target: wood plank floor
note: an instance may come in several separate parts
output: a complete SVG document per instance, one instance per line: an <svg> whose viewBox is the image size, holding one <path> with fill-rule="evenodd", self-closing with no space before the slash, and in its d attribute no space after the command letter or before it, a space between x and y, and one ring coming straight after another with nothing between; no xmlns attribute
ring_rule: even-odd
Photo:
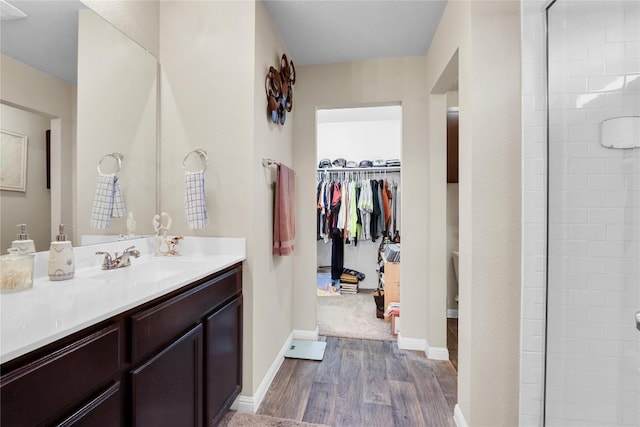
<svg viewBox="0 0 640 427"><path fill-rule="evenodd" d="M457 372L458 364L458 318L447 318L447 347L449 351L449 358L454 368Z"/></svg>
<svg viewBox="0 0 640 427"><path fill-rule="evenodd" d="M259 409L258 414L333 426L404 426L422 426L453 427L453 409L456 402L457 389L456 372L450 362L429 360L420 352L399 350L395 342L328 337L322 338L328 345L322 362L293 359L285 359Z"/></svg>

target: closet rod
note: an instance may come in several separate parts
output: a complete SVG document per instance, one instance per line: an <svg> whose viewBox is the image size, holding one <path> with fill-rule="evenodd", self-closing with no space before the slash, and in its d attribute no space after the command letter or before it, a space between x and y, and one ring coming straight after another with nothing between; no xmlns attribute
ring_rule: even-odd
<svg viewBox="0 0 640 427"><path fill-rule="evenodd" d="M362 171L367 172L400 172L402 167L381 167L349 168L338 168L332 167L334 168L318 168L316 172L355 172L353 171L360 172Z"/></svg>

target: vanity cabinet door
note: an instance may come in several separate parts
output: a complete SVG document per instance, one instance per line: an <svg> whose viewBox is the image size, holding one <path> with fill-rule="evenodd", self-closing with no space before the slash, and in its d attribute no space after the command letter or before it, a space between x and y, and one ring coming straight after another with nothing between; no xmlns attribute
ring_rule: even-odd
<svg viewBox="0 0 640 427"><path fill-rule="evenodd" d="M205 395L205 414L208 426L214 425L219 421L233 401L240 393L242 386L242 296L240 296L209 316L205 320L205 374L206 378Z"/></svg>
<svg viewBox="0 0 640 427"><path fill-rule="evenodd" d="M199 324L136 369L131 372L132 425L137 426L152 426L156 427L167 426L202 426L202 408L203 396L202 385L203 371L202 356L203 350L202 346L203 338L202 325Z"/></svg>

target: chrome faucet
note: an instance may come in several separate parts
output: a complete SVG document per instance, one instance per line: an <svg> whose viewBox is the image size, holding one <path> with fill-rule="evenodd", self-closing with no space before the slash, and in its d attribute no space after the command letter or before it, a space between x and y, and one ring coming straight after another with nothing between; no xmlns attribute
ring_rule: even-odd
<svg viewBox="0 0 640 427"><path fill-rule="evenodd" d="M131 265L130 256L137 258L140 256L140 252L134 247L136 246L132 246L126 249L119 257L117 251L114 258L107 252L100 251L95 253L98 255L104 255L104 259L102 265L102 270L109 270L126 267Z"/></svg>

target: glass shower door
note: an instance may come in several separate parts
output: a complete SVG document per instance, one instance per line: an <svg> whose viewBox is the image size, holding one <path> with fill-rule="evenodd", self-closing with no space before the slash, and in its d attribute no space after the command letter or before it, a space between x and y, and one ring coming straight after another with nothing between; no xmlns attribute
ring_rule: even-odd
<svg viewBox="0 0 640 427"><path fill-rule="evenodd" d="M547 8L548 62L548 257L545 391L545 426L640 426L640 330L636 328L636 312L640 310L640 146L640 119L640 1L580 1L558 0Z"/></svg>

